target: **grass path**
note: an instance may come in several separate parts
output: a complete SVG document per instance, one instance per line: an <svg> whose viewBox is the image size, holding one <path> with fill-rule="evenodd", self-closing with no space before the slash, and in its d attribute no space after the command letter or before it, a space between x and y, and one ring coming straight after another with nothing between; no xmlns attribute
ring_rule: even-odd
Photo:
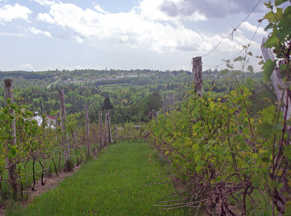
<svg viewBox="0 0 291 216"><path fill-rule="evenodd" d="M115 215L184 215L177 211L162 211L157 207L153 206L163 197L173 192L173 188L171 184L167 183L158 185L153 183L169 181L165 175L164 170L160 165L157 158L152 157L152 163L149 163L148 158L152 151L145 143L133 142L123 142L109 146L107 149L101 152L98 159L84 164L78 172L67 178L56 188L35 199L29 206L25 208L16 207L7 211L7 215L19 215L23 216L28 215L102 215L102 216Z"/></svg>

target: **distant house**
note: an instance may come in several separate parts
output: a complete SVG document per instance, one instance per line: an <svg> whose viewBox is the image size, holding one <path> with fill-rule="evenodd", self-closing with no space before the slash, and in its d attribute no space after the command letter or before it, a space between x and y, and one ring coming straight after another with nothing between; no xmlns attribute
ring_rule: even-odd
<svg viewBox="0 0 291 216"><path fill-rule="evenodd" d="M125 77L123 76L116 76L115 80L116 79L123 79Z"/></svg>
<svg viewBox="0 0 291 216"><path fill-rule="evenodd" d="M56 127L56 118L54 116L46 115L46 122L48 126L49 127L53 129ZM38 115L37 115L31 119L35 120L36 120L36 121L39 127L40 126L41 126L43 121L42 117Z"/></svg>
<svg viewBox="0 0 291 216"><path fill-rule="evenodd" d="M137 78L139 76L137 75L127 75L128 78Z"/></svg>
<svg viewBox="0 0 291 216"><path fill-rule="evenodd" d="M46 120L48 125L56 125L56 117L49 115L46 114Z"/></svg>
<svg viewBox="0 0 291 216"><path fill-rule="evenodd" d="M71 81L71 79L69 78L66 80L62 82L65 83L70 83Z"/></svg>

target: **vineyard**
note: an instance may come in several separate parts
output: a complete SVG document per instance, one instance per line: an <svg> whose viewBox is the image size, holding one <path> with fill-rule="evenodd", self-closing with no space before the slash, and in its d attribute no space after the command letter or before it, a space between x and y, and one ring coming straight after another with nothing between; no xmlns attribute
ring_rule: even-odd
<svg viewBox="0 0 291 216"><path fill-rule="evenodd" d="M160 116L159 121L151 124L152 144L160 151L162 156L173 166L174 180L177 184L184 185L174 195L165 199L161 205L166 209L185 208L192 208L196 214L200 213L210 215L291 215L290 182L290 121L290 53L291 49L290 28L291 6L284 9L279 7L275 10L270 2L265 4L270 11L264 17L269 23L266 29L272 31L268 38L263 38L262 49L263 56L259 57L262 61L265 81L271 81L275 93L273 93L277 100L276 105L270 102L269 106L256 113L251 113L253 105L251 99L254 96L246 86L244 79L240 80L236 79L236 85L235 89L221 97L217 97L211 92L202 93L201 58L194 58L193 72L195 87L188 98L183 104L180 110L173 113L169 116ZM252 52L247 52L248 46L244 46L245 54L233 60L242 63L242 74L245 67L251 72L252 66L248 65L248 59ZM234 71L231 63L228 59L226 73ZM274 5L278 6L287 1L277 0ZM273 51L276 55L277 59L273 56Z"/></svg>
<svg viewBox="0 0 291 216"><path fill-rule="evenodd" d="M144 214L193 215L291 215L291 196L290 165L291 155L290 138L291 134L290 107L291 66L290 62L291 44L290 34L291 6L283 8L282 3L287 4L288 0L275 0L275 9L271 3L264 3L269 11L261 21L265 20L269 23L265 30L270 32L268 38L263 39L261 48L262 56L257 56L261 61L263 72L263 80L254 80L246 74L254 74L254 69L249 60L254 54L249 51L250 43L243 47L242 55L230 60L225 60L227 69L220 72L224 75L229 74L228 78L222 81L215 80L204 82L202 71L202 57L193 58L193 84L187 81L188 74L181 78L181 83L153 86L141 88L120 89L106 92L94 87L90 88L71 85L65 87L68 97L59 85L50 85L50 89L28 89L35 95L45 95L45 99L29 98L31 105L25 104L25 90L14 99L13 80L5 78L4 105L0 112L0 188L2 207L11 199L15 201L27 199L29 190L36 191L36 182L40 181L43 187L46 183L46 179L62 172L69 172L83 163L88 162L80 172L93 172L88 166L100 168L101 176L95 171L91 181L102 182L98 187L92 182L94 193L105 195L111 209L101 206L106 214L121 214L119 210L114 210L115 204L124 210L123 215L130 215L135 208L128 208L135 200L142 201L137 204ZM82 213L84 208L77 205L74 211L67 207L71 204L66 198L69 193L78 194L84 183L80 183L82 176L76 176L76 183L82 186L73 192L71 186L63 185L67 193L55 198L53 192L45 195L38 208L32 205L26 209L33 210L35 215L49 211L56 215L55 208L64 214ZM51 108L47 112L54 115L55 122L48 121L47 115L42 115L41 125L34 118L33 109L38 106L38 111L44 112L46 105ZM168 184L164 187L167 194L161 192L152 194L144 186ZM56 199L60 199L59 203L68 202L66 209L52 206L50 211L46 207L45 202L52 202ZM88 202L95 199L90 192L91 188L86 188L85 208L93 208ZM124 175L121 179L107 178L108 172L113 175ZM156 173L161 167L150 167L153 163L157 166L163 164L163 174ZM163 182L149 182L157 179L150 172L163 178ZM233 62L241 63L241 70L234 70ZM123 203L121 198L125 193L129 203ZM109 189L110 193L102 189L103 184ZM70 101L69 105L65 103L65 98ZM98 203L103 201L98 195ZM156 205L154 210L148 205ZM114 100L114 105L110 102L110 98ZM106 160L106 169L102 167ZM113 155L107 153L108 148ZM142 199L148 196L147 200Z"/></svg>
<svg viewBox="0 0 291 216"><path fill-rule="evenodd" d="M1 110L1 144L1 182L0 186L2 204L6 200L12 197L16 200L25 197L28 188L34 191L37 179L40 179L42 185L45 186L45 178L63 171L69 172L76 166L96 156L103 148L112 143L116 143L118 139L131 138L135 138L139 135L134 124L126 124L122 127L119 127L120 132L118 133L116 124L111 125L111 115L109 110L102 122L102 112L100 112L99 120L99 124L89 122L87 105L85 106L86 120L86 126L77 127L78 123L74 114L66 117L65 106L61 107L61 115L56 113L56 122L53 124L47 121L46 115L42 115L42 119L41 126L33 117L33 113L14 103L13 92L13 81L9 79L5 81L5 92L6 104L5 108ZM61 105L64 105L64 92L59 90Z"/></svg>

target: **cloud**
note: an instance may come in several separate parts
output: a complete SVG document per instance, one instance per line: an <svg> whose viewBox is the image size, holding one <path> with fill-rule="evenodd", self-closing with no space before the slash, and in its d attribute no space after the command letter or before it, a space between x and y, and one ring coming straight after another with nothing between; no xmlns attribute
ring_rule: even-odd
<svg viewBox="0 0 291 216"><path fill-rule="evenodd" d="M30 64L23 64L19 67L23 70L24 69L30 70L34 70L34 67Z"/></svg>
<svg viewBox="0 0 291 216"><path fill-rule="evenodd" d="M45 13L45 14L40 13L37 15L37 19L41 21L48 22L48 23L53 24L55 22L49 14Z"/></svg>
<svg viewBox="0 0 291 216"><path fill-rule="evenodd" d="M59 30L53 35L66 39L72 39L79 43L84 43L90 40L90 45L94 42L98 41L103 43L112 44L122 44L134 48L148 50L154 52L161 53L177 51L184 52L198 52L201 54L206 53L213 49L226 35L208 34L195 31L187 28L182 24L176 25L170 22L175 19L168 17L158 9L165 0L143 0L140 5L129 12L125 13L111 13L103 11L99 5L94 4L94 9L83 9L73 4L65 3L57 3L50 5L50 9L48 13L38 13L37 19L41 21L58 26ZM241 36L235 37L232 41L228 39L221 44L216 51L230 53L236 52L239 45L246 45L249 41L244 35L237 31ZM249 31L253 30L254 26L246 22L241 26ZM184 0L175 0L175 5L184 2ZM203 19L197 12L197 19ZM151 13L159 10L160 13ZM169 22L160 22L160 20L165 21ZM258 30L261 34L261 29Z"/></svg>
<svg viewBox="0 0 291 216"><path fill-rule="evenodd" d="M22 6L16 3L15 5L5 5L2 7L0 7L0 23L11 22L19 19L28 20L29 16L32 12L29 8Z"/></svg>
<svg viewBox="0 0 291 216"><path fill-rule="evenodd" d="M32 1L39 3L40 5L47 6L54 4L55 4L55 1L53 0L29 0Z"/></svg>
<svg viewBox="0 0 291 216"><path fill-rule="evenodd" d="M184 20L184 19L193 21L204 20L206 19L204 15L198 12L194 12L190 15L186 17L182 14L178 14L175 8L173 11L169 12L171 14L175 16L172 16L168 14L163 11L172 8L177 4L182 4L184 0L175 0L171 1L159 0L144 0L140 2L140 6L136 8L136 9L140 11L141 15L151 20L156 20L178 22L177 24L179 24L179 20Z"/></svg>
<svg viewBox="0 0 291 216"><path fill-rule="evenodd" d="M40 30L33 27L29 28L29 31L34 34L42 34L48 37L51 37L51 33L48 33L50 32Z"/></svg>
<svg viewBox="0 0 291 216"><path fill-rule="evenodd" d="M105 41L111 43L122 44L126 44L136 48L140 48L162 53L163 52L176 50L185 51L204 51L211 48L217 40L214 38L201 35L194 31L186 28L182 25L175 27L169 24L163 24L156 21L157 17L152 17L144 11L141 11L136 8L128 13L103 13L89 9L84 10L73 4L58 3L51 5L49 13L42 13L38 14L38 19L47 23L56 25L73 32L71 38L75 39L77 42L82 43L87 39L96 39L100 41ZM145 5L141 5L139 8L145 9Z"/></svg>
<svg viewBox="0 0 291 216"><path fill-rule="evenodd" d="M232 14L245 13L250 13L257 3L257 1L251 0L237 1L239 0L202 0L204 1L198 0L165 0L160 6L160 10L166 15L170 17L190 17L198 13L203 15L207 18L222 18ZM262 2L258 8L254 12L262 12L263 6L262 8ZM155 0L150 0L153 1Z"/></svg>
<svg viewBox="0 0 291 216"><path fill-rule="evenodd" d="M97 12L103 13L107 14L109 12L104 11L101 7L101 6L95 3L93 3L93 5Z"/></svg>
<svg viewBox="0 0 291 216"><path fill-rule="evenodd" d="M264 35L265 35L266 37L267 33L262 27L257 28L257 26L252 25L248 22L244 22L241 24L241 28L245 30L253 32L257 32L257 34Z"/></svg>
<svg viewBox="0 0 291 216"><path fill-rule="evenodd" d="M81 44L85 42L84 41L81 37L75 36L77 37L74 37L77 42Z"/></svg>

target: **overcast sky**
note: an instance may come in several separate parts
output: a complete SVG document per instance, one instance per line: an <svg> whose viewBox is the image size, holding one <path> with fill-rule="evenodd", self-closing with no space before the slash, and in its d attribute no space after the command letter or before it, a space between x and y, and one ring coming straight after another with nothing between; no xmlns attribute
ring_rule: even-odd
<svg viewBox="0 0 291 216"><path fill-rule="evenodd" d="M117 69L190 70L191 58L198 56L203 56L213 49L220 41L224 37L228 36L247 16L253 9L258 2L257 0L143 0L137 1L129 0L0 0L0 71L17 70L37 71L50 69L68 70L85 68L90 69ZM216 65L221 64L223 59L229 59L235 56L243 45L247 45L253 36L257 28L259 19L263 17L266 10L263 4L266 0L261 0L260 4L246 21L241 24L232 37L226 39L209 55L203 57L203 70L214 69ZM267 24L263 22L250 46L250 50L256 55L260 55L260 45L262 38L268 35L262 28ZM259 70L256 59L252 57L251 61L255 68ZM224 69L224 64L217 69Z"/></svg>

